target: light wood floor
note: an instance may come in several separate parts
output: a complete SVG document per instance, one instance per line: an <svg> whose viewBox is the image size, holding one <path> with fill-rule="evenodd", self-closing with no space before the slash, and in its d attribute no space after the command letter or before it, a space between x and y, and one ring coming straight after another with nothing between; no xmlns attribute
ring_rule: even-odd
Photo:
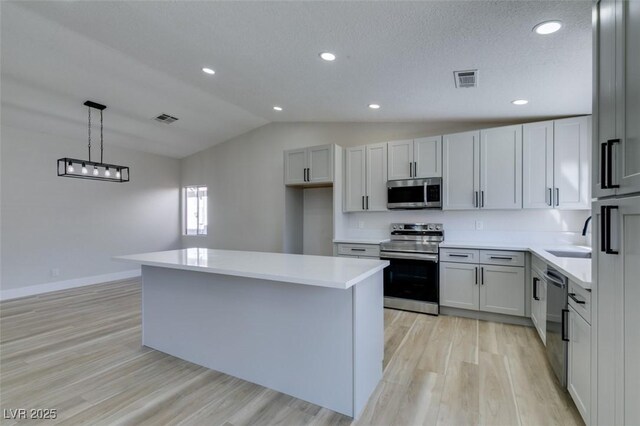
<svg viewBox="0 0 640 426"><path fill-rule="evenodd" d="M310 425L348 425L351 419L328 410L260 386L186 362L141 346L140 283L129 280L0 303L0 408L52 408L58 410L57 424L134 424L247 425L251 424ZM569 396L555 382L534 329L446 316L435 317L385 309L385 376L371 398L357 425L454 425L477 424L500 425L560 425L583 424Z"/></svg>

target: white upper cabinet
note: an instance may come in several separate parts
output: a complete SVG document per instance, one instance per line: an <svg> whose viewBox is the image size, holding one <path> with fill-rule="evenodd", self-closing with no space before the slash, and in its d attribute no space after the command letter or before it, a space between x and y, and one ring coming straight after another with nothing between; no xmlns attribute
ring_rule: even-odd
<svg viewBox="0 0 640 426"><path fill-rule="evenodd" d="M285 184L302 184L306 181L307 149L297 149L295 150L285 151L284 156L285 168Z"/></svg>
<svg viewBox="0 0 640 426"><path fill-rule="evenodd" d="M590 209L590 148L591 120L589 116L584 116L558 120L524 124L523 129L523 207L536 209L553 208L576 210L581 209Z"/></svg>
<svg viewBox="0 0 640 426"><path fill-rule="evenodd" d="M537 123L529 123L523 125L523 207L535 209L548 209L553 208L553 147L554 143L553 126L553 121L546 121Z"/></svg>
<svg viewBox="0 0 640 426"><path fill-rule="evenodd" d="M365 210L364 198L366 193L366 149L363 145L359 147L345 149L345 160L346 164L345 177L345 190L344 211L351 212Z"/></svg>
<svg viewBox="0 0 640 426"><path fill-rule="evenodd" d="M401 140L397 141L388 142L388 180L408 179L413 177L414 158L413 151L413 140Z"/></svg>
<svg viewBox="0 0 640 426"><path fill-rule="evenodd" d="M385 143L366 145L366 195L365 206L368 211L387 211L387 144Z"/></svg>
<svg viewBox="0 0 640 426"><path fill-rule="evenodd" d="M333 172L334 162L333 145L326 145L324 146L312 147L308 149L309 166L308 177L307 175L308 182L320 183L321 182L333 182Z"/></svg>
<svg viewBox="0 0 640 426"><path fill-rule="evenodd" d="M435 136L409 140L392 141L388 143L388 179L392 180L416 178L442 177L442 136Z"/></svg>
<svg viewBox="0 0 640 426"><path fill-rule="evenodd" d="M442 184L443 190L443 210L458 210L479 208L480 166L480 131L472 131L443 136L442 148L443 152L443 180Z"/></svg>
<svg viewBox="0 0 640 426"><path fill-rule="evenodd" d="M334 161L335 163L334 145L324 145L301 149L288 150L284 152L284 181L285 185L308 185L329 184L333 182L334 178Z"/></svg>
<svg viewBox="0 0 640 426"><path fill-rule="evenodd" d="M554 121L554 207L562 209L591 209L591 202L590 179L589 173L591 138L591 116L582 116Z"/></svg>
<svg viewBox="0 0 640 426"><path fill-rule="evenodd" d="M414 139L414 177L418 178L441 177L442 175L442 136L437 136L435 137L429 137Z"/></svg>
<svg viewBox="0 0 640 426"><path fill-rule="evenodd" d="M387 143L380 143L346 149L345 190L344 211L348 212L367 211L387 211Z"/></svg>
<svg viewBox="0 0 640 426"><path fill-rule="evenodd" d="M522 209L522 125L516 125L485 130L481 130L480 155L480 207L488 209Z"/></svg>
<svg viewBox="0 0 640 426"><path fill-rule="evenodd" d="M640 116L640 41L640 4L636 1L602 0L594 4L594 94L593 115L598 118L594 121L593 166L593 197L600 197L616 194L627 194L640 192Z"/></svg>

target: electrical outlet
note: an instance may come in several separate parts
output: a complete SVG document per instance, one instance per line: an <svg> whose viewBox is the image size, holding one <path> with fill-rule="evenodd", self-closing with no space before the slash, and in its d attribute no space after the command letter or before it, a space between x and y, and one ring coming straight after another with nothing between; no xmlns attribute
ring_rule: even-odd
<svg viewBox="0 0 640 426"><path fill-rule="evenodd" d="M483 230L483 222L479 220L476 220L475 223L475 229L478 230Z"/></svg>
<svg viewBox="0 0 640 426"><path fill-rule="evenodd" d="M58 268L52 268L50 272L50 273L52 277L56 277L60 275L60 269Z"/></svg>
<svg viewBox="0 0 640 426"><path fill-rule="evenodd" d="M359 229L363 229L365 225L364 221L359 221L358 223L358 227Z"/></svg>

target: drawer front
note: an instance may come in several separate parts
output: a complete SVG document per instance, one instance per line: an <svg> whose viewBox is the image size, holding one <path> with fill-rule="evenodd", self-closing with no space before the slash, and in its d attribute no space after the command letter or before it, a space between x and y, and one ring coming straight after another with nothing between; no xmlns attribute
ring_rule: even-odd
<svg viewBox="0 0 640 426"><path fill-rule="evenodd" d="M379 245L367 244L338 244L338 255L360 256L376 258L379 258L380 252Z"/></svg>
<svg viewBox="0 0 640 426"><path fill-rule="evenodd" d="M479 263L479 250L467 249L441 248L439 256L440 256L439 260L442 262L469 263Z"/></svg>
<svg viewBox="0 0 640 426"><path fill-rule="evenodd" d="M539 274L544 274L547 268L547 264L544 260L539 257L535 255L532 255L532 268L537 270Z"/></svg>
<svg viewBox="0 0 640 426"><path fill-rule="evenodd" d="M488 264L508 266L524 266L525 262L525 253L516 251L490 250L480 250L480 263L484 264Z"/></svg>
<svg viewBox="0 0 640 426"><path fill-rule="evenodd" d="M583 317L586 322L590 324L591 322L591 292L588 291L572 281L569 281L569 292L568 301L569 305L573 307L578 314Z"/></svg>

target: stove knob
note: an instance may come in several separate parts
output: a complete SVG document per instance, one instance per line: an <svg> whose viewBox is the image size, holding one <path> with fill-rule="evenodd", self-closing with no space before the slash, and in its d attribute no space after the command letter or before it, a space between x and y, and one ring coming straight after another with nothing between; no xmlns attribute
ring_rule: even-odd
<svg viewBox="0 0 640 426"><path fill-rule="evenodd" d="M427 228L429 229L427 230L434 230L434 225L432 224L428 224Z"/></svg>

